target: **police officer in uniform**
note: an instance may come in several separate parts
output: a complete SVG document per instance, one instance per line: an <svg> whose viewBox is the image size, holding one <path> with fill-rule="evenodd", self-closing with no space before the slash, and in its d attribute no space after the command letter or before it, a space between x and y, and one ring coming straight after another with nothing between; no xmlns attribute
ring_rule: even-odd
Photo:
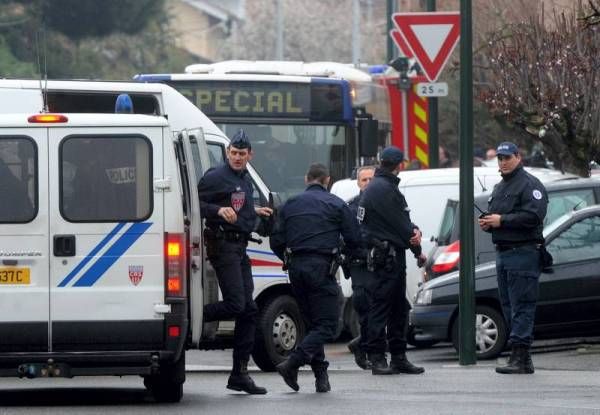
<svg viewBox="0 0 600 415"><path fill-rule="evenodd" d="M287 385L296 391L300 390L297 380L299 368L305 364L310 364L315 376L316 392L327 392L331 389L327 372L328 363L325 359L324 343L334 340L338 323L340 290L334 274L337 270L335 253L340 244L341 235L347 249L352 250L358 247L359 239L357 223L345 201L327 191L330 179L327 167L317 163L310 166L305 178L307 189L302 193L289 199L279 211L275 230L270 240L272 250L284 261L288 268L290 281L301 310L308 332L302 341L290 354L288 359L278 365L277 369Z"/></svg>
<svg viewBox="0 0 600 415"><path fill-rule="evenodd" d="M542 230L548 202L547 192L539 180L524 170L517 146L510 142L502 142L497 149L498 164L503 180L495 186L488 204L488 213L481 215L479 219L479 226L485 231L491 232L497 253L496 265L499 294L504 316L510 328L509 340L512 345L512 353L506 366L496 368L496 372L504 374L528 374L535 373L529 350L531 346L540 272L541 250L545 250Z"/></svg>
<svg viewBox="0 0 600 415"><path fill-rule="evenodd" d="M406 299L406 249L411 249L421 267L426 258L421 251L419 230L411 221L407 204L404 197L398 189L399 179L397 175L401 169L404 158L402 151L392 146L384 149L381 154L381 165L376 171L373 179L364 192L358 210L358 218L361 223L361 233L369 248L368 265L375 275L372 291L368 322L368 354L374 376L403 373L412 374L424 373L424 368L415 366L409 362L406 356L408 316L410 305ZM386 348L386 327L388 344L391 355L391 363L389 367L385 355Z"/></svg>
<svg viewBox="0 0 600 415"><path fill-rule="evenodd" d="M372 272L368 270L366 262L367 256L367 247L363 240L362 245L357 255L352 258L350 262L350 271L352 282L352 296L353 306L358 316L358 320L360 325L360 334L348 344L349 350L353 353L356 364L363 369L371 369L371 365L367 358L368 326L368 314L370 306L370 291L374 278ZM348 203L354 217L357 217L360 200L364 190L373 178L375 171L375 167L371 166L363 166L358 169L357 174L357 184L360 190L360 194L351 199Z"/></svg>
<svg viewBox="0 0 600 415"><path fill-rule="evenodd" d="M208 257L216 272L223 299L219 302L205 305L204 310L204 321L215 321L235 319L233 358L233 366L226 388L251 394L265 394L267 389L257 386L248 374L247 366L254 342L256 321L258 309L253 299L253 282L250 261L246 253L247 242L259 216L267 217L272 214L272 209L265 207L255 207L253 203L253 186L245 166L252 159L251 144L245 132L241 129L232 138L227 150L227 163L208 171L199 182L198 187L202 214L206 219L205 239Z"/></svg>

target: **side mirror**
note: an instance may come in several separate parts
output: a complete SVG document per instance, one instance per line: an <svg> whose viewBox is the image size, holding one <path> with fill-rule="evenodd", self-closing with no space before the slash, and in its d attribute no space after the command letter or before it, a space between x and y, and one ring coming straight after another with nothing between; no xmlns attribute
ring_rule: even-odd
<svg viewBox="0 0 600 415"><path fill-rule="evenodd" d="M274 210L275 213L283 203L280 195L276 192L270 192L269 195L269 199L268 206Z"/></svg>
<svg viewBox="0 0 600 415"><path fill-rule="evenodd" d="M365 157L376 157L378 150L378 132L379 126L378 120L370 119L360 119L358 122L358 131L359 135L358 139L359 145L359 155Z"/></svg>
<svg viewBox="0 0 600 415"><path fill-rule="evenodd" d="M269 195L268 207L273 208L273 213L269 218L264 217L260 217L257 225L255 231L261 236L266 237L271 235L275 226L276 218L278 209L282 205L282 201L280 195L275 192L270 192Z"/></svg>

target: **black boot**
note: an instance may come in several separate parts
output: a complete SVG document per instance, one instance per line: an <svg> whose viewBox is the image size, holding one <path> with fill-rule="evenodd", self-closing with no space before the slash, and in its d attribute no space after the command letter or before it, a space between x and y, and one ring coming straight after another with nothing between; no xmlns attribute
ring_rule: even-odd
<svg viewBox="0 0 600 415"><path fill-rule="evenodd" d="M284 361L276 366L276 369L283 378L286 384L295 391L299 391L299 386L297 382L298 374L298 370L301 365L292 358L290 357Z"/></svg>
<svg viewBox="0 0 600 415"><path fill-rule="evenodd" d="M248 361L241 360L237 361L234 359L233 369L228 380L227 388L236 391L243 391L249 394L266 394L267 390L263 387L257 386L249 375L247 368Z"/></svg>
<svg viewBox="0 0 600 415"><path fill-rule="evenodd" d="M313 366L312 369L314 373L315 377L315 384L316 392L321 393L325 393L330 391L331 387L329 381L327 370L327 367L321 366Z"/></svg>
<svg viewBox="0 0 600 415"><path fill-rule="evenodd" d="M390 365L391 369L394 374L404 373L405 374L419 374L424 373L425 369L414 365L408 360L405 353L400 354L392 355Z"/></svg>
<svg viewBox="0 0 600 415"><path fill-rule="evenodd" d="M388 366L386 358L384 354L370 354L369 357L372 366L371 370L373 375L390 375L394 373L390 367Z"/></svg>
<svg viewBox="0 0 600 415"><path fill-rule="evenodd" d="M528 346L522 345L513 346L512 352L508 362L506 366L496 368L496 372L502 374L530 374L534 373L534 369L531 357Z"/></svg>
<svg viewBox="0 0 600 415"><path fill-rule="evenodd" d="M359 336L354 339L348 344L348 348L353 355L356 363L359 367L365 370L371 369L371 363L367 358L367 354L361 349L360 345L361 337Z"/></svg>

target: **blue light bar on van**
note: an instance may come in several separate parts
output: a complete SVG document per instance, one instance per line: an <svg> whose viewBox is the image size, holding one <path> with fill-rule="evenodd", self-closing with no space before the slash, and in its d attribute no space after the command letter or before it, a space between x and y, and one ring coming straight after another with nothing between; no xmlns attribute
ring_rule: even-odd
<svg viewBox="0 0 600 415"><path fill-rule="evenodd" d="M144 74L138 74L133 77L133 79L137 81L148 82L161 82L168 81L172 79L172 76L169 74L150 74L152 75Z"/></svg>
<svg viewBox="0 0 600 415"><path fill-rule="evenodd" d="M381 74L385 73L388 68L388 65L382 65L374 65L369 67L368 70L369 74L373 75L376 74Z"/></svg>

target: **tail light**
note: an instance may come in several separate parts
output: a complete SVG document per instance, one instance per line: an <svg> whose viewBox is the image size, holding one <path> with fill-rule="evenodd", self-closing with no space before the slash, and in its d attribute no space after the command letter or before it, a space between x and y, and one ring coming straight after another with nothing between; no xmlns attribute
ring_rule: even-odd
<svg viewBox="0 0 600 415"><path fill-rule="evenodd" d="M165 271L166 297L181 297L185 295L186 289L185 285L186 281L186 251L185 234L173 233L167 233L165 239Z"/></svg>
<svg viewBox="0 0 600 415"><path fill-rule="evenodd" d="M436 259L434 263L431 268L434 273L439 274L437 275L447 273L454 270L458 268L460 257L460 241L458 240L447 246L444 250Z"/></svg>
<svg viewBox="0 0 600 415"><path fill-rule="evenodd" d="M64 123L68 122L68 118L61 114L57 114L41 113L43 114L38 114L28 117L28 123Z"/></svg>

